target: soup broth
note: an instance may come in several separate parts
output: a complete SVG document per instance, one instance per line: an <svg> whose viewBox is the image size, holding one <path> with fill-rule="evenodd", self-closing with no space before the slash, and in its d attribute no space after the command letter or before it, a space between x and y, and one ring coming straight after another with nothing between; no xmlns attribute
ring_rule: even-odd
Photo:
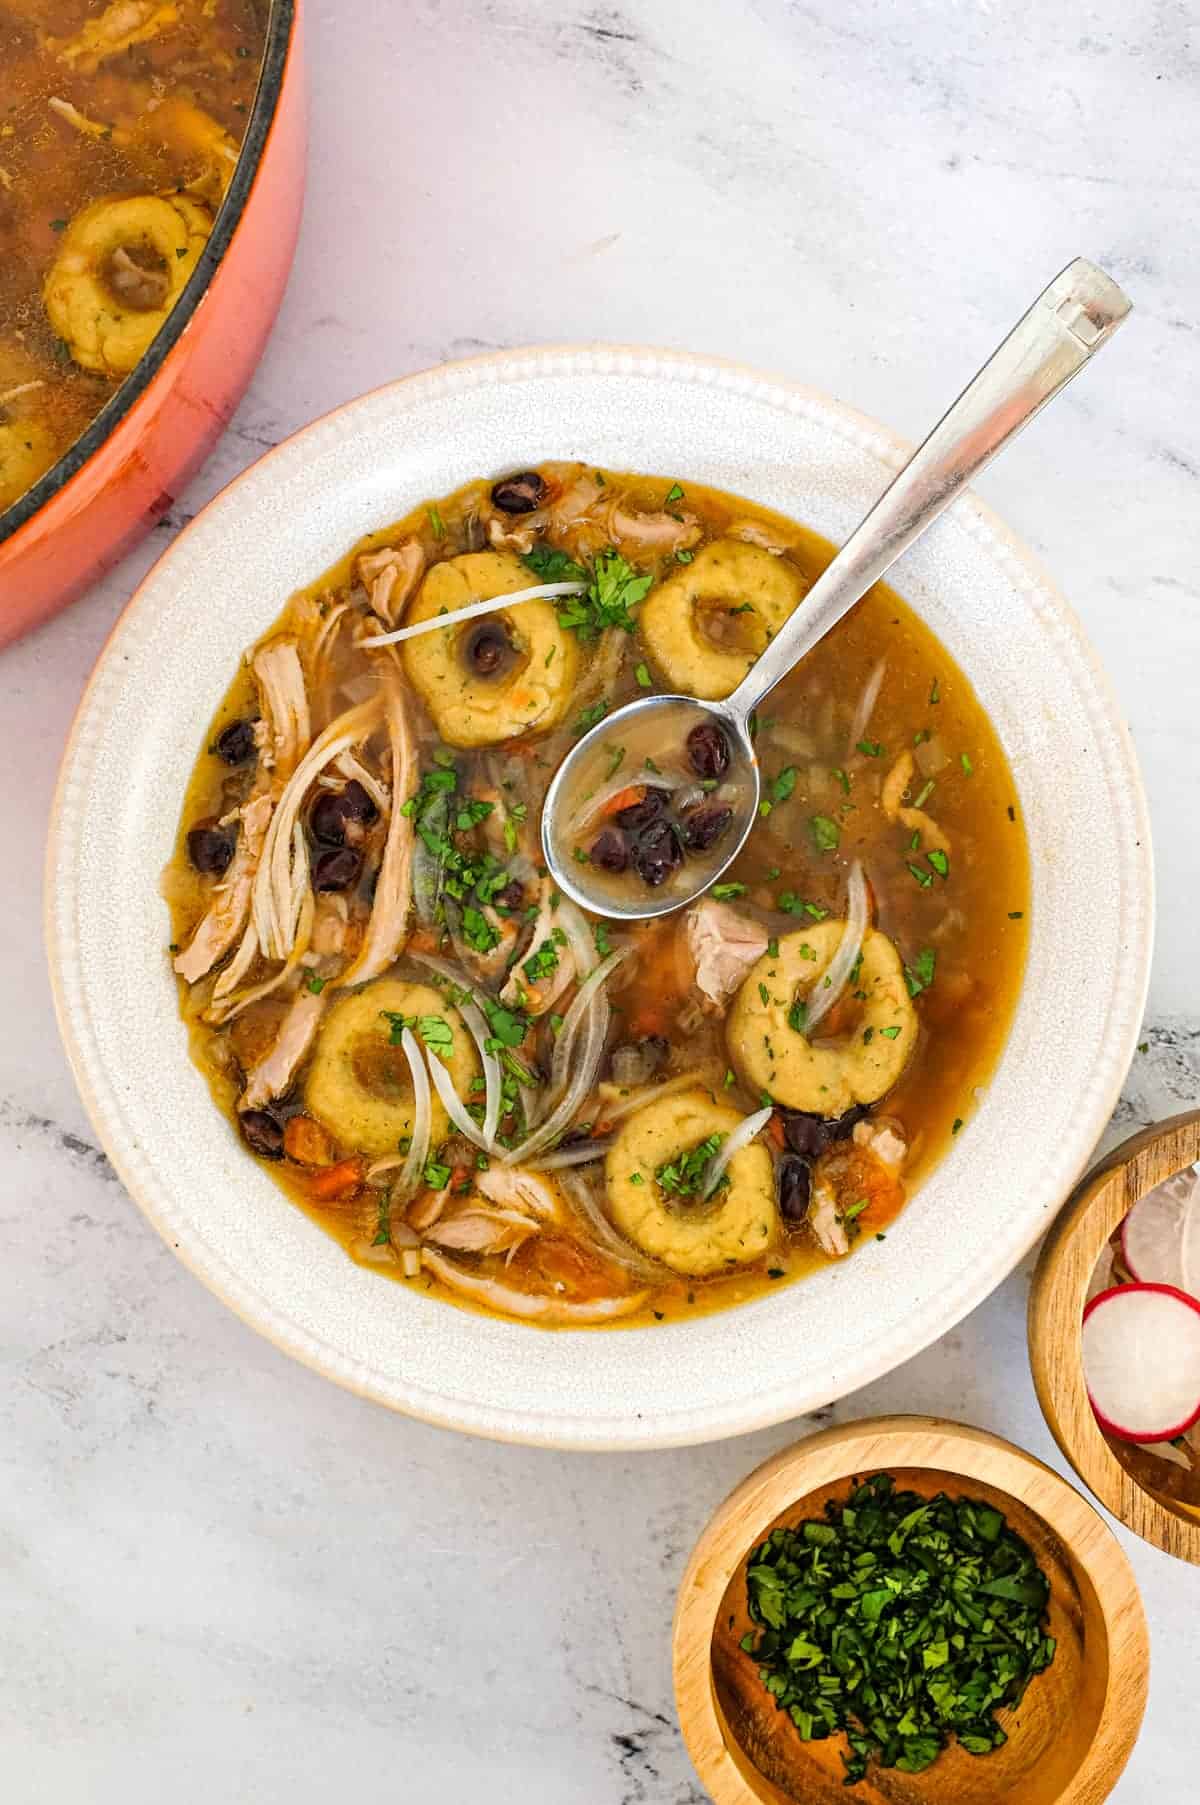
<svg viewBox="0 0 1200 1805"><path fill-rule="evenodd" d="M205 245L233 171L257 83L269 0L0 0L0 54L5 104L0 125L0 511L9 506L67 450L135 366L178 299Z"/></svg>
<svg viewBox="0 0 1200 1805"><path fill-rule="evenodd" d="M767 700L754 727L763 783L759 815L737 860L698 902L651 922L615 924L557 894L540 861L540 806L553 772L580 732L639 694L727 695L833 555L814 533L737 497L677 480L550 464L509 477L471 483L370 536L286 609L240 665L199 756L165 881L182 1005L194 1057L245 1146L356 1260L455 1302L550 1326L655 1323L749 1300L890 1233L907 1197L969 1120L1008 1032L1025 960L1030 895L1025 835L1005 753L965 676L897 594L878 584ZM678 745L613 739L572 831L577 856L602 863L606 836L638 884L652 832L680 842L698 818L727 809L718 747L693 747L685 732Z"/></svg>

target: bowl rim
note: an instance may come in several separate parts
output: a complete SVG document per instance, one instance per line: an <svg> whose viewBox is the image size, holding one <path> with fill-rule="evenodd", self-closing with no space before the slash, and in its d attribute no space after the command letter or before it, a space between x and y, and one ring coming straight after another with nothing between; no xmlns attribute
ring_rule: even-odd
<svg viewBox="0 0 1200 1805"><path fill-rule="evenodd" d="M218 210L209 238L176 304L138 362L87 425L40 477L0 512L0 546L14 538L65 493L93 456L113 437L151 387L210 293L213 280L243 219L273 127L301 21L302 0L271 0L255 93L230 184Z"/></svg>
<svg viewBox="0 0 1200 1805"><path fill-rule="evenodd" d="M808 1407L799 1395L745 1396L718 1419L683 1409L649 1422L631 1405L620 1415L505 1409L454 1400L409 1386L402 1398L385 1389L372 1370L316 1337L214 1257L200 1257L181 1242L135 1167L136 1142L125 1136L116 1097L82 1027L89 1024L73 949L64 945L54 891L59 865L68 862L80 823L69 795L112 664L157 602L152 592L158 574L202 528L210 513L296 451L308 436L335 430L357 411L450 385L454 394L543 374L581 377L662 375L681 382L710 383L817 420L891 469L902 465L912 447L874 419L809 385L724 358L650 346L571 343L527 346L434 365L378 386L303 425L244 469L184 528L145 576L115 624L86 685L65 748L51 812L46 858L45 933L56 1016L80 1094L102 1144L129 1193L178 1257L231 1309L276 1346L347 1389L431 1423L512 1442L593 1451L687 1446L772 1425ZM1128 853L1132 950L1110 1007L1124 1026L1092 1071L1088 1110L1073 1119L1088 1126L1060 1153L1055 1188L1064 1196L1077 1178L1116 1102L1140 1029L1152 955L1154 878L1147 805L1132 745L1109 681L1072 610L1034 557L987 505L968 490L950 511L1021 589L1034 588L1082 666L1113 739L1125 799L1136 829L1137 856ZM839 1377L833 1396L860 1388L930 1344L978 1305L1030 1250L1047 1225L1032 1214L1020 1240L1007 1249L1005 1269L960 1286L950 1312L906 1340L902 1353L887 1344L859 1364L848 1381Z"/></svg>
<svg viewBox="0 0 1200 1805"><path fill-rule="evenodd" d="M761 1805L765 1796L749 1787L727 1746L711 1677L711 1646L716 1617L730 1581L755 1540L779 1516L822 1487L875 1471L922 1469L1001 1490L1041 1519L1063 1546L1073 1571L1085 1574L1095 1594L1108 1640L1108 1670L1097 1733L1057 1805L1087 1805L1108 1795L1128 1761L1139 1734L1148 1698L1150 1642L1143 1601L1128 1556L1094 1507L1061 1475L1014 1443L978 1427L932 1416L891 1415L834 1425L772 1456L743 1479L710 1516L694 1545L679 1586L672 1626L672 1679L680 1730L694 1768L716 1805Z"/></svg>

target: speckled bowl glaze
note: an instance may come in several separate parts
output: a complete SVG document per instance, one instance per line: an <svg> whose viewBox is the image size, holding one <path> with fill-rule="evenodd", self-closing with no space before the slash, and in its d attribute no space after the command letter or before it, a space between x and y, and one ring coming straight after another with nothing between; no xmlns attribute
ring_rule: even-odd
<svg viewBox="0 0 1200 1805"><path fill-rule="evenodd" d="M243 648L270 623L291 590L308 583L361 535L479 473L555 457L674 473L748 495L841 541L902 462L906 448L878 426L818 393L718 361L637 348L524 350L443 367L379 389L315 423L257 462L184 531L143 583L114 632L84 697L64 761L49 844L48 943L60 1025L88 1111L124 1183L166 1241L212 1290L270 1340L344 1386L438 1424L516 1441L591 1449L677 1446L751 1430L834 1400L917 1353L979 1303L1031 1246L1076 1180L1116 1100L1140 1024L1152 944L1152 872L1146 810L1133 754L1107 683L1065 603L1010 533L972 497L962 498L904 558L893 579L971 677L1010 757L1033 848L1034 892L1029 969L1006 1052L969 1125L886 1238L837 1267L741 1308L655 1329L553 1334L459 1310L355 1266L244 1154L189 1058L165 946L168 923L157 880L172 847L181 798L209 719Z"/></svg>

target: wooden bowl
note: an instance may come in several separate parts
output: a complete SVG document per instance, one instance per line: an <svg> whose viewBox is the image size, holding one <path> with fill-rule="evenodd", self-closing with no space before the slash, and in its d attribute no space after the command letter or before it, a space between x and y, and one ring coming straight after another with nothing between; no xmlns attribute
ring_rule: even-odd
<svg viewBox="0 0 1200 1805"><path fill-rule="evenodd" d="M1193 1111L1142 1131L1116 1148L1082 1182L1057 1219L1043 1246L1030 1295L1028 1330L1032 1373L1042 1412L1062 1452L1096 1497L1131 1530L1163 1551L1200 1565L1200 1509L1147 1488L1128 1468L1129 1453L1099 1430L1087 1395L1082 1366L1082 1314L1088 1285L1106 1242L1135 1203L1158 1184L1200 1159L1200 1111Z"/></svg>
<svg viewBox="0 0 1200 1805"><path fill-rule="evenodd" d="M673 1632L674 1684L682 1733L700 1779L717 1805L847 1805L1092 1805L1108 1796L1134 1747L1146 1703L1149 1653L1145 1616L1129 1563L1097 1513L1069 1484L1030 1455L983 1431L930 1417L880 1418L827 1430L773 1458L744 1481L711 1518L691 1557L680 1590ZM1020 1707L1003 1718L1010 1740L994 1754L979 1759L952 1745L921 1775L874 1769L852 1790L843 1785L842 1736L805 1744L762 1687L753 1658L738 1647L748 1626L745 1574L750 1554L772 1528L820 1515L828 1498L844 1495L851 1479L889 1471L904 1489L979 1498L996 1506L1033 1549L1050 1582L1049 1629L1059 1643L1051 1668L1032 1682Z"/></svg>

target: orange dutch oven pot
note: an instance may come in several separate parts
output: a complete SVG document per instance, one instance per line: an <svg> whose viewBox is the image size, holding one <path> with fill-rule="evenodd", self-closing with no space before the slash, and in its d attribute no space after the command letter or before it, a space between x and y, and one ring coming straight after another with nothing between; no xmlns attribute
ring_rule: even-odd
<svg viewBox="0 0 1200 1805"><path fill-rule="evenodd" d="M207 454L231 416L261 356L283 294L298 235L304 186L306 110L302 48L302 0L273 0L261 78L233 180L205 251L179 301L146 354L73 447L0 517L0 646L61 610L155 525Z"/></svg>

